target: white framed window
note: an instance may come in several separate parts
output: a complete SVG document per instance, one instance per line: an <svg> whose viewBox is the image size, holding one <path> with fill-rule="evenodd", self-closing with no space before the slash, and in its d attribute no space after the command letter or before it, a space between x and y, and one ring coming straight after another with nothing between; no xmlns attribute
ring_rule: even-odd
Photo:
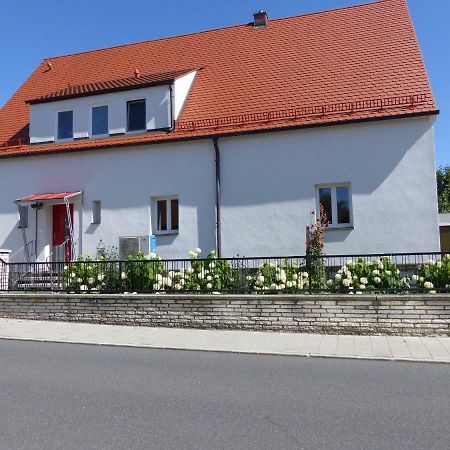
<svg viewBox="0 0 450 450"><path fill-rule="evenodd" d="M66 110L62 111L57 111L57 140L64 140L73 139L74 135L73 128L73 110Z"/></svg>
<svg viewBox="0 0 450 450"><path fill-rule="evenodd" d="M179 202L177 197L172 196L168 197L158 197L153 199L154 211L155 213L153 223L153 227L156 234L175 234L179 232Z"/></svg>
<svg viewBox="0 0 450 450"><path fill-rule="evenodd" d="M101 201L97 200L93 200L95 201L92 201L92 218L91 223L94 224L100 224L101 222Z"/></svg>
<svg viewBox="0 0 450 450"><path fill-rule="evenodd" d="M91 109L91 136L105 136L109 134L108 105L101 105L97 106L93 106Z"/></svg>
<svg viewBox="0 0 450 450"><path fill-rule="evenodd" d="M347 228L353 226L352 201L351 194L351 187L350 183L332 183L330 184L321 184L316 186L316 207L317 217L320 217L320 207L322 206L326 215L328 224L328 228Z"/></svg>
<svg viewBox="0 0 450 450"><path fill-rule="evenodd" d="M28 206L25 206L23 205L19 207L19 223L18 227L21 228L28 228Z"/></svg>

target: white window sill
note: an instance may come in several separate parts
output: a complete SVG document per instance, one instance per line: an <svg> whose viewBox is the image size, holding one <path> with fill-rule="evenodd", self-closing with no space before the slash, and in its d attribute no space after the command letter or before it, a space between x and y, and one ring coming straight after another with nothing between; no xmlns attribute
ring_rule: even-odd
<svg viewBox="0 0 450 450"><path fill-rule="evenodd" d="M112 136L109 133L107 134L90 135L89 137L91 139L100 139L109 137Z"/></svg>
<svg viewBox="0 0 450 450"><path fill-rule="evenodd" d="M329 226L324 228L324 231L329 231L346 230L353 230L354 228L354 226L352 225L347 225L343 226Z"/></svg>
<svg viewBox="0 0 450 450"><path fill-rule="evenodd" d="M174 235L175 235L179 234L179 230L170 230L166 231L156 231L154 234L157 236Z"/></svg>
<svg viewBox="0 0 450 450"><path fill-rule="evenodd" d="M149 130L145 129L141 129L139 130L128 130L124 133L128 135L143 134L145 133Z"/></svg>

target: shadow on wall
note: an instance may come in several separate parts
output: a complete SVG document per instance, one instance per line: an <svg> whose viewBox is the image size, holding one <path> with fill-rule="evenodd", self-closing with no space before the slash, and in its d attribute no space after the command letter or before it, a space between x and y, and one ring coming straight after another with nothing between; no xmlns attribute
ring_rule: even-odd
<svg viewBox="0 0 450 450"><path fill-rule="evenodd" d="M0 247L4 249L12 250L11 259L13 260L16 252L17 252L24 247L23 237L22 233L22 229L18 228L19 223L17 222L15 226L11 229L9 233L3 241ZM35 240L34 227L32 229L29 228L25 229L28 241Z"/></svg>
<svg viewBox="0 0 450 450"><path fill-rule="evenodd" d="M401 162L407 152L434 125L429 119L396 119L366 123L307 129L241 137L225 138L219 141L221 150L223 206L247 206L252 199L251 205L306 199L311 199L316 184L343 181L352 181L353 195L369 194L375 191L385 181Z"/></svg>

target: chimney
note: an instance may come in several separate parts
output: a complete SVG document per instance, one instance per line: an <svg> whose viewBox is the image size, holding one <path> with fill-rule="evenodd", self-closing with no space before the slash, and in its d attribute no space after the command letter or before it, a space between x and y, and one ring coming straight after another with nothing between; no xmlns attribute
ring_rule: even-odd
<svg viewBox="0 0 450 450"><path fill-rule="evenodd" d="M253 14L254 18L254 28L264 28L267 26L268 18L266 11L261 10Z"/></svg>

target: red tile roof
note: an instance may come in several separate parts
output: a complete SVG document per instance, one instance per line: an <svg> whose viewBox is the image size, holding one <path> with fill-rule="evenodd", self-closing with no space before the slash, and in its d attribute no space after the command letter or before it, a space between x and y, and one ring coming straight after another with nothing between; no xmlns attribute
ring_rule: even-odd
<svg viewBox="0 0 450 450"><path fill-rule="evenodd" d="M33 99L27 100L26 103L33 104L41 103L71 98L95 95L102 94L124 90L128 90L147 87L162 84L169 84L179 77L196 69L185 69L171 72L143 75L142 76L138 70L135 76L116 80L99 81L78 85L69 85L64 88Z"/></svg>
<svg viewBox="0 0 450 450"><path fill-rule="evenodd" d="M381 0L373 3L269 21L265 29L256 29L250 24L52 58L44 60L0 111L0 152L0 156L35 154L39 152L68 151L223 135L385 118L438 113L405 0ZM142 74L162 74L186 70L187 67L201 67L175 130L92 140L14 147L4 142L28 136L28 105L25 100L48 96L50 92L65 91L67 86L94 85L102 80L119 80L132 78L136 67Z"/></svg>
<svg viewBox="0 0 450 450"><path fill-rule="evenodd" d="M67 192L53 193L35 194L20 198L15 201L17 202L28 202L41 201L56 200L60 200L73 197L80 195L83 191L77 191L73 192Z"/></svg>

